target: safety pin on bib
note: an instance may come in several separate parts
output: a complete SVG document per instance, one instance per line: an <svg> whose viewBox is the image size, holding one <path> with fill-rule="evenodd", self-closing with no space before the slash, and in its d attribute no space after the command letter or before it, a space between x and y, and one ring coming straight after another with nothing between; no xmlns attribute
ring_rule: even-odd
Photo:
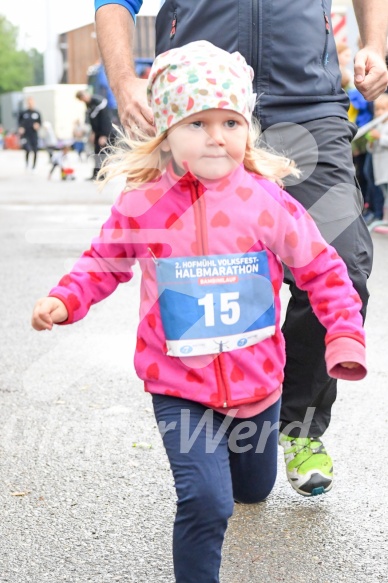
<svg viewBox="0 0 388 583"><path fill-rule="evenodd" d="M159 265L159 263L157 259L157 258L154 253L150 247L147 248L151 255L153 260L156 265Z"/></svg>

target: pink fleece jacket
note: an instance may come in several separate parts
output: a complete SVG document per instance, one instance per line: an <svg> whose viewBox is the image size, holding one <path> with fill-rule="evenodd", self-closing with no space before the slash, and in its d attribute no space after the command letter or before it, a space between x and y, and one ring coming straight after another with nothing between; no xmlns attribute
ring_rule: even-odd
<svg viewBox="0 0 388 583"><path fill-rule="evenodd" d="M190 174L183 177L176 176L170 167L158 181L137 190L122 193L112 208L110 216L91 246L49 294L64 301L69 315L65 324L73 323L85 317L91 306L109 296L119 284L131 280L133 263L138 259L142 272L140 318L135 356L135 366L138 376L145 381L145 391L176 396L200 402L214 408L226 408L258 403L275 395L282 383L285 360L284 340L280 328L280 309L279 292L283 279L282 261L289 267L299 288L308 292L313 311L326 329L326 361L328 374L336 378L358 380L366 375L364 336L360 312L361 301L348 276L346 266L333 247L325 242L311 217L299 203L275 184L259 176L249 173L241 166L222 180L200 182ZM176 357L167 355L166 338L162 324L156 279L155 258L240 254L266 251L274 294L275 316L275 333L270 337L249 347L213 355ZM339 364L345 360L360 363L359 368L347 369Z"/></svg>

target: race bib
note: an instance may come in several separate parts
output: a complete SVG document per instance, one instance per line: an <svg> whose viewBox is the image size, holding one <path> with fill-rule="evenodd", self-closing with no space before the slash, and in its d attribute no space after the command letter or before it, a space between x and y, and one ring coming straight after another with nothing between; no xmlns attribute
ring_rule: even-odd
<svg viewBox="0 0 388 583"><path fill-rule="evenodd" d="M275 314L273 289L270 279L268 260L266 251L241 254L236 254L162 259L158 258L156 268L161 316L167 344L168 355L178 357L212 354L244 348L257 343L275 334Z"/></svg>

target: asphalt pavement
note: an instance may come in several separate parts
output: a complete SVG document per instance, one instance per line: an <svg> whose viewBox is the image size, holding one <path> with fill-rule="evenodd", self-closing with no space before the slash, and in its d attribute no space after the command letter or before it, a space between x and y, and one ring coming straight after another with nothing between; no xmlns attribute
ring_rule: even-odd
<svg viewBox="0 0 388 583"><path fill-rule="evenodd" d="M58 175L47 181L49 167L46 152L40 152L36 174L24 170L23 151L0 151L0 233L1 259L0 330L0 583L111 583L173 583L171 541L175 502L173 481L153 415L150 396L145 394L132 366L139 297L139 275L93 309L86 319L75 325L37 334L30 326L31 311L36 299L46 295L98 231L122 185L119 179L100 193L93 182L85 180L92 173L92 163L73 160L77 180L61 182ZM266 502L251 506L237 505L230 521L223 552L222 583L375 583L388 581L387 484L387 418L388 236L374 234L375 264L370 283L371 297L367 325L369 375L358 383L341 382L331 425L323 439L334 460L335 482L331 493L307 500L293 491L287 482L280 449L278 482Z"/></svg>

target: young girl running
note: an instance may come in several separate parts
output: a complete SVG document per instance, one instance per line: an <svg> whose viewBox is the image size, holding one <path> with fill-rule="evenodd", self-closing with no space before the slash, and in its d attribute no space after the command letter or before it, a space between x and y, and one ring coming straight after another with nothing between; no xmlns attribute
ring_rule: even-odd
<svg viewBox="0 0 388 583"><path fill-rule="evenodd" d="M136 259L142 270L140 320L135 357L136 372L152 395L154 411L172 469L178 499L173 544L175 577L178 583L218 583L223 539L235 501L254 504L266 498L275 484L279 409L286 349L280 328L279 292L283 277L282 262L289 266L299 287L309 293L312 308L326 329L326 363L330 376L357 381L366 375L361 302L348 277L346 267L334 249L324 241L311 217L281 186L282 177L298 173L291 161L256 147L257 134L251 118L256 96L252 94L252 70L239 53L229 54L202 40L157 56L150 74L148 92L155 119L156 137L124 138L100 173L106 180L125 173L127 182L99 236L48 296L36 302L31 323L36 330L51 330L54 324L71 324L85 317L91 306L109 296L119 284L130 280Z"/></svg>

